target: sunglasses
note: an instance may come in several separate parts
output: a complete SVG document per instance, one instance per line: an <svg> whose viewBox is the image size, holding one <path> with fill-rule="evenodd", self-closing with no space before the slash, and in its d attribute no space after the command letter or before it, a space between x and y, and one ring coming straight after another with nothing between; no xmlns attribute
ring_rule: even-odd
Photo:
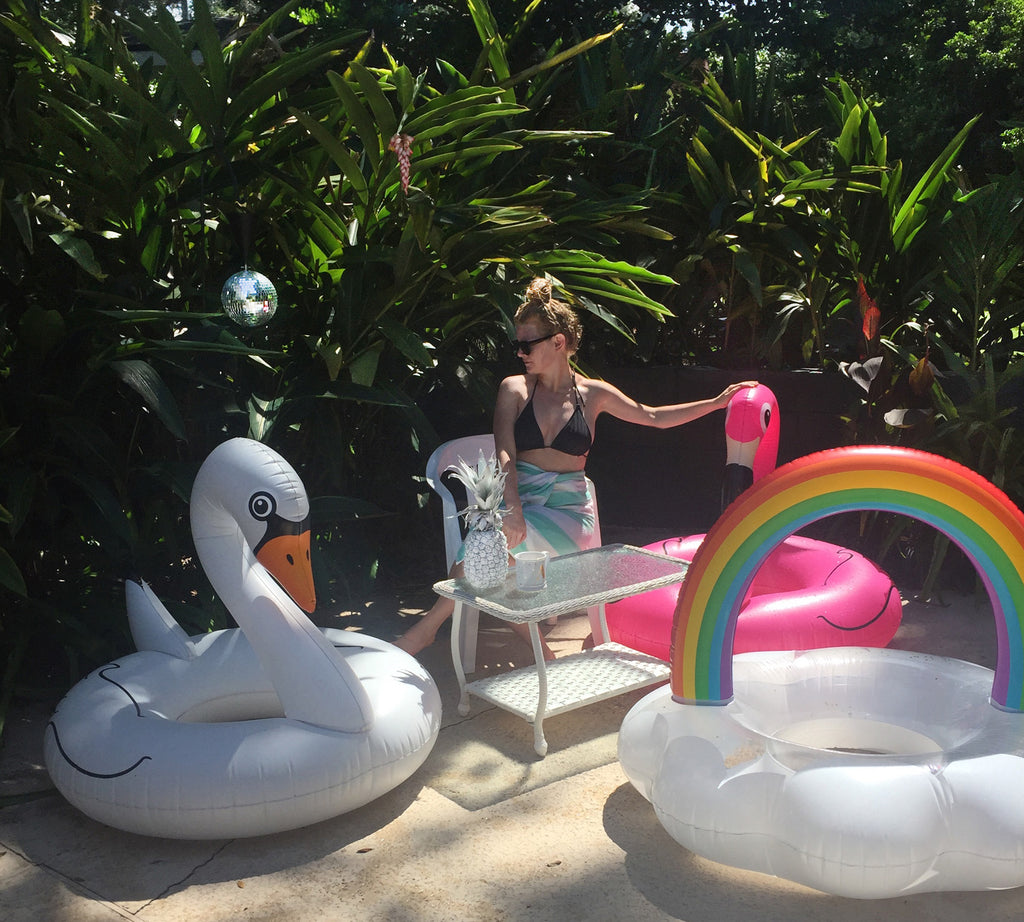
<svg viewBox="0 0 1024 922"><path fill-rule="evenodd" d="M511 343L515 348L517 353L521 351L526 357L531 354L533 346L541 342L545 341L554 337L557 333L553 333L530 340L515 340Z"/></svg>

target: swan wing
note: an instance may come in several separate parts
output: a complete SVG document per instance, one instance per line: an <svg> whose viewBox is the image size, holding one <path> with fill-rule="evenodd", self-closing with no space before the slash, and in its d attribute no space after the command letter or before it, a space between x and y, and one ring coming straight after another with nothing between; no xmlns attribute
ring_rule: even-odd
<svg viewBox="0 0 1024 922"><path fill-rule="evenodd" d="M185 660L193 659L197 655L193 642L144 580L129 580L125 582L126 605L131 635L138 651L156 651Z"/></svg>
<svg viewBox="0 0 1024 922"><path fill-rule="evenodd" d="M254 599L244 618L244 631L274 687L287 717L331 730L355 733L364 732L373 725L373 707L360 679L319 628L298 610L278 605L269 597Z"/></svg>

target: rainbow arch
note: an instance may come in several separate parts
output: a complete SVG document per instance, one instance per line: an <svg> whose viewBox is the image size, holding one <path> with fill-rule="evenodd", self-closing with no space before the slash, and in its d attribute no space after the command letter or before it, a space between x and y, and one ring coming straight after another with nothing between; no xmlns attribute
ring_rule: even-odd
<svg viewBox="0 0 1024 922"><path fill-rule="evenodd" d="M729 506L710 531L695 556L677 601L672 638L672 691L675 699L686 703L725 704L733 697L732 652L737 617L748 587L761 564L776 546L807 524L838 512L865 510L891 511L922 520L945 534L969 556L986 586L996 620L997 662L991 698L996 707L1024 712L1024 515L1004 493L980 475L955 462L923 451L883 446L858 446L819 452L786 464L758 481Z"/></svg>

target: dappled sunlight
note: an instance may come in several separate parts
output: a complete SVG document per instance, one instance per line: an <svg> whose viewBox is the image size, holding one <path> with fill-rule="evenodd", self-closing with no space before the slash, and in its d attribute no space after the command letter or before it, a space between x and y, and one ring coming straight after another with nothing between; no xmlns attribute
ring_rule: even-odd
<svg viewBox="0 0 1024 922"><path fill-rule="evenodd" d="M169 841L124 834L88 820L55 796L0 811L0 871L4 880L4 907L14 909L11 918L93 922L129 914L155 922L171 922L201 916L207 922L236 922L240 919L390 919L412 922L455 919L530 922L587 918L603 922L784 920L788 922L859 922L873 913L895 922L923 918L943 922L975 917L991 922L1017 922L1020 892L927 894L875 904L827 896L777 878L728 867L693 855L670 840L651 806L627 782L615 755L623 714L640 696L631 694L548 720L549 756L539 760L532 750L532 731L525 721L477 702L469 715L446 725L425 764L411 779L362 809L304 829L251 839L214 842ZM908 604L903 625L933 653L957 655L992 625L983 597L953 597L945 610ZM443 644L429 661L442 686L451 670L449 649ZM0 754L4 778L14 755L8 748ZM584 628L570 619L564 627L577 638ZM949 633L954 625L967 625L963 633Z"/></svg>

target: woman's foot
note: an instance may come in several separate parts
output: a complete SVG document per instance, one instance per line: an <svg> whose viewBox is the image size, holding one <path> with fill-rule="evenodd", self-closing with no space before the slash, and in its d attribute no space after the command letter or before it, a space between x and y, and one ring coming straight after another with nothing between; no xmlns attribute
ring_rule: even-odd
<svg viewBox="0 0 1024 922"><path fill-rule="evenodd" d="M433 644L436 634L436 629L431 629L429 625L425 624L425 619L421 619L418 623L393 641L393 645L414 656Z"/></svg>
<svg viewBox="0 0 1024 922"><path fill-rule="evenodd" d="M454 602L443 597L439 597L429 611L424 614L416 624L394 641L393 645L412 655L416 655L433 643L437 632L443 623L452 615L454 608Z"/></svg>
<svg viewBox="0 0 1024 922"><path fill-rule="evenodd" d="M432 628L425 616L416 624L392 642L393 645L414 656L433 644L436 635L437 627ZM548 645L544 636L540 634L540 641L542 656L547 661L552 661L556 659L556 655ZM527 626L523 625L513 625L514 632L528 645L532 646Z"/></svg>

